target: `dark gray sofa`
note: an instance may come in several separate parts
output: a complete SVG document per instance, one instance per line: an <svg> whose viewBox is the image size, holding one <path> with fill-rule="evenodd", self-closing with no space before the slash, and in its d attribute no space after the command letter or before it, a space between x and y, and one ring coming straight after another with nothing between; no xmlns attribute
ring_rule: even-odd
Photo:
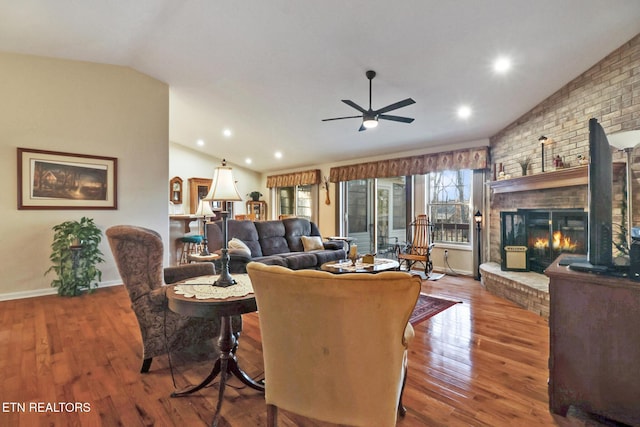
<svg viewBox="0 0 640 427"><path fill-rule="evenodd" d="M229 249L230 258L229 269L232 273L246 273L246 264L251 261L255 261L271 265L279 265L296 270L303 269L316 269L326 262L343 259L346 255L341 242L323 242L324 249L305 252L301 236L320 236L319 230L315 224L304 218L288 218L283 220L261 221L239 220L228 220L228 240L235 238L243 241L251 251L250 256L241 251ZM210 252L218 252L222 247L222 221L207 224L208 247Z"/></svg>

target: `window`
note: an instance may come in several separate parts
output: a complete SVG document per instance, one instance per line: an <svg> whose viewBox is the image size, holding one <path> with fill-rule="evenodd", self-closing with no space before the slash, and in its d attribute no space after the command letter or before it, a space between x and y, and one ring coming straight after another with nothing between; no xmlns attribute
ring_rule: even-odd
<svg viewBox="0 0 640 427"><path fill-rule="evenodd" d="M278 215L291 215L312 220L314 201L312 189L315 185L298 185L300 186L282 187L278 188L277 191L279 201L278 210Z"/></svg>
<svg viewBox="0 0 640 427"><path fill-rule="evenodd" d="M470 206L472 171L468 170L433 172L427 175L427 206L429 218L433 225L434 241L441 243L457 243L470 244L470 225L471 219Z"/></svg>

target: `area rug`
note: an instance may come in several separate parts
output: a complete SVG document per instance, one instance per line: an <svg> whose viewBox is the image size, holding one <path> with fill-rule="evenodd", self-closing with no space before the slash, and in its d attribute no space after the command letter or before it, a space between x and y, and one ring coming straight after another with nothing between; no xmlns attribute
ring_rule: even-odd
<svg viewBox="0 0 640 427"><path fill-rule="evenodd" d="M426 294L421 293L415 307L410 319L410 324L415 325L441 312L454 305L463 302L434 297Z"/></svg>

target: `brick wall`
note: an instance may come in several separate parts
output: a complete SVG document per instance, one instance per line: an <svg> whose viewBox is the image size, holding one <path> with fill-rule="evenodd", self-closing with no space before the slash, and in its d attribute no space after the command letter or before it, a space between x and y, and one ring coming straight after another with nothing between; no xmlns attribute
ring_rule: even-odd
<svg viewBox="0 0 640 427"><path fill-rule="evenodd" d="M588 120L593 117L597 118L607 134L640 129L640 38L639 34L562 88L490 139L492 166L502 163L506 173L515 177L523 175L518 161L530 157L529 174L542 173L540 136L544 135L553 141L545 147L545 171L553 170L552 159L559 154L567 167L576 166L578 154L588 155ZM563 188L491 195L490 228L490 261L500 262L499 211L504 210L514 210L518 208L587 208L587 186L575 186ZM640 148L636 148L632 156L632 190L634 202L633 223L640 226ZM619 216L623 176L616 178L614 197L614 216ZM625 161L624 153L614 153L614 161Z"/></svg>

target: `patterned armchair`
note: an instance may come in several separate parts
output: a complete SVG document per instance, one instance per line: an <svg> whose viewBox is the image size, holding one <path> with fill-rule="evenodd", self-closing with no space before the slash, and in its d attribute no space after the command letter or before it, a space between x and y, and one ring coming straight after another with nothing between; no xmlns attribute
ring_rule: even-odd
<svg viewBox="0 0 640 427"><path fill-rule="evenodd" d="M212 346L221 329L219 320L210 320L179 315L167 309L166 288L163 282L163 246L160 235L152 230L135 226L118 225L108 228L106 234L122 280L127 290L139 324L143 345L141 374L149 371L153 357L205 344ZM164 277L166 284L192 277L215 274L215 270L212 263L195 263L164 269ZM241 316L233 318L233 330L237 335L242 330Z"/></svg>

